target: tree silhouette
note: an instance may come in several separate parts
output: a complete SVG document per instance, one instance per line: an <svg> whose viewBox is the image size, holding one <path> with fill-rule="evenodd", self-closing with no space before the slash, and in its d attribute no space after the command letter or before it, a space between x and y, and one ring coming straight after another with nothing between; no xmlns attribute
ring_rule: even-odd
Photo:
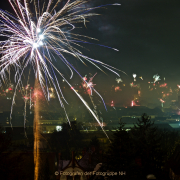
<svg viewBox="0 0 180 180"><path fill-rule="evenodd" d="M77 127L76 121L71 121L71 125L70 127L69 123L64 123L62 126L62 131L54 131L51 136L49 142L50 145L52 150L57 153L61 152L62 158L66 159L70 159L72 151L75 151L77 156L81 154L82 153L81 150L83 146L83 142L82 141L83 137L81 133Z"/></svg>
<svg viewBox="0 0 180 180"><path fill-rule="evenodd" d="M92 137L90 142L89 145L91 148L92 146L98 149L100 148L100 142L97 137L98 136L93 136L95 137Z"/></svg>
<svg viewBox="0 0 180 180"><path fill-rule="evenodd" d="M157 171L161 169L162 164L163 160L163 153L162 149L160 145L161 139L160 134L159 134L157 129L154 125L154 122L151 121L151 118L144 113L134 126L131 130L130 134L131 134L136 155L140 159L141 163L142 171L143 175L145 176L152 173L156 173Z"/></svg>
<svg viewBox="0 0 180 180"><path fill-rule="evenodd" d="M113 136L111 140L111 144L110 144L108 153L106 157L107 161L107 170L115 172L117 172L121 171L126 172L126 175L120 176L118 175L113 177L113 179L129 179L131 178L135 180L138 172L137 168L139 167L135 164L134 158L135 154L134 153L132 140L128 132L124 129L123 130L125 123L118 123L120 124L119 128L114 134L113 132Z"/></svg>

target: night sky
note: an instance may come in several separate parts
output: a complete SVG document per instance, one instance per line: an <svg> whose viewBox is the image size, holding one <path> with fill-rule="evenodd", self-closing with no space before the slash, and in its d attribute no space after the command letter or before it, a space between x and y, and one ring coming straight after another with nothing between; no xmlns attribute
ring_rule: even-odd
<svg viewBox="0 0 180 180"><path fill-rule="evenodd" d="M119 52L102 48L94 49L93 53L100 59L124 71L132 78L132 74L135 73L140 76L143 76L145 81L152 81L152 76L157 73L162 77L160 78L166 77L167 81L179 81L180 74L179 67L179 61L180 53L179 49L180 45L180 38L179 34L180 30L180 15L179 8L180 2L171 0L172 1L166 0L122 0L114 1L114 0L110 2L112 3L116 2L121 4L121 6L110 6L106 9L101 9L102 15L94 18L88 27L92 30L92 36L98 38L102 44L107 45L119 49ZM104 4L108 3L110 1L100 1ZM121 74L123 78L126 78Z"/></svg>
<svg viewBox="0 0 180 180"><path fill-rule="evenodd" d="M88 19L90 22L86 24L87 28L86 28L81 25L82 28L76 30L75 32L96 38L100 41L90 41L90 42L104 45L119 49L119 52L107 48L96 45L92 45L82 44L90 51L83 49L82 52L90 57L97 59L126 72L127 76L120 71L120 75L124 82L133 82L132 74L136 73L137 77L142 76L146 85L148 81L153 81L153 75L158 73L162 80L165 76L167 82L176 86L180 81L179 61L180 53L180 35L179 37L180 29L180 14L179 10L180 2L173 0L96 0L92 0L87 5L87 7L103 5L101 4L118 3L122 6L108 6L105 8L97 9L93 11L102 15L98 16L93 16ZM117 76L107 70L105 72L109 75L106 75L87 63L88 67L85 66L71 57L68 57L72 63L83 76L89 73L93 74L99 72L94 80L98 85L95 87L99 88L109 86L116 84L115 80ZM10 11L12 11L8 5L8 1L1 3L1 8ZM75 75L71 82L81 82ZM65 73L67 78L71 75L68 69ZM56 65L64 69L64 68L60 63Z"/></svg>
<svg viewBox="0 0 180 180"><path fill-rule="evenodd" d="M90 22L86 24L87 28L78 29L79 33L93 37L98 39L100 41L92 41L90 42L100 44L118 49L118 52L113 50L95 45L83 45L89 49L89 51L83 51L83 53L93 58L100 60L121 70L127 73L127 76L121 72L120 75L124 82L129 81L127 82L133 81L132 74L136 73L138 77L142 76L145 84L149 81L153 81L153 75L158 73L162 80L165 76L167 82L176 86L180 81L179 61L180 53L179 49L180 45L180 38L179 34L180 30L180 15L179 10L180 2L171 0L134 0L111 0L110 3L118 3L122 6L107 6L106 8L98 9L94 11L100 13L100 16L95 16L90 18ZM87 72L92 73L98 72L97 80L98 82L107 83L107 79L114 85L116 76L106 70L107 76L88 64L87 70L83 65L74 63L82 75L87 74ZM103 4L109 4L108 0L92 1L87 5L92 6L97 6Z"/></svg>

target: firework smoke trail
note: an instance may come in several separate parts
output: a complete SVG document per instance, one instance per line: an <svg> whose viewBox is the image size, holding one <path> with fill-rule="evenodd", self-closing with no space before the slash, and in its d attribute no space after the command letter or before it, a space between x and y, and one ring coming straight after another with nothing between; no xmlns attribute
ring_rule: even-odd
<svg viewBox="0 0 180 180"><path fill-rule="evenodd" d="M26 122L27 122L27 119L26 119L26 109L27 107L26 106L27 106L28 96L27 97L28 83L29 83L29 77L30 77L30 70L29 71L28 81L27 81L27 84L25 88L25 96L24 97L25 106L24 106L24 133L25 133L25 136L27 138L27 133L26 133L26 129L25 128L26 128ZM31 96L31 95L30 96ZM31 98L31 97L30 97ZM31 100L30 101L31 101Z"/></svg>
<svg viewBox="0 0 180 180"><path fill-rule="evenodd" d="M34 163L35 167L34 174L34 179L37 180L38 178L40 166L40 155L39 151L40 145L40 129L39 125L40 127L39 120L39 98L37 94L35 96L35 100L34 117ZM35 91L38 91L39 90L39 86L38 79L36 79L35 82Z"/></svg>
<svg viewBox="0 0 180 180"><path fill-rule="evenodd" d="M63 2L59 0L53 6L52 0L39 2L39 0L8 0L16 15L13 15L4 10L0 9L0 35L6 38L8 40L0 41L0 52L1 56L0 61L0 74L2 82L6 83L8 80L7 75L13 68L16 72L15 77L16 86L12 102L11 113L12 114L16 96L17 88L21 86L22 76L26 68L30 65L33 67L35 76L46 98L49 99L49 87L53 84L60 103L65 112L66 116L69 121L63 102L63 100L66 102L58 82L56 75L60 74L64 80L63 76L54 65L54 61L60 61L67 66L71 73L71 79L73 75L73 70L79 74L78 72L65 57L65 53L73 56L78 60L85 64L85 61L89 62L99 69L103 71L99 66L101 66L109 70L118 75L113 69L118 70L100 61L87 57L79 50L80 44L88 43L80 38L95 39L93 38L71 32L77 27L74 25L81 23L86 24L88 17L99 14L92 13L92 10L109 5L121 5L119 4L110 4L89 8L85 8L84 4L89 1L83 0L67 0L63 7L59 10L58 8ZM73 89L76 94L95 118L99 124L101 124L95 114L80 95ZM35 143L39 144L38 134L39 129L36 120L34 125ZM35 119L38 119L38 104L35 109ZM44 4L41 10L40 4ZM66 79L66 81L72 89L72 87ZM10 122L12 128L11 117L10 115ZM116 51L118 49L110 48ZM107 48L111 47L103 46ZM38 152L37 148L35 151ZM38 145L34 147L38 147Z"/></svg>
<svg viewBox="0 0 180 180"><path fill-rule="evenodd" d="M25 136L27 139L27 134L25 129L26 125L26 120L27 122L26 115L26 110L27 98L26 100L27 96L27 89L26 91L26 95L24 101L25 101L24 112L24 130Z"/></svg>

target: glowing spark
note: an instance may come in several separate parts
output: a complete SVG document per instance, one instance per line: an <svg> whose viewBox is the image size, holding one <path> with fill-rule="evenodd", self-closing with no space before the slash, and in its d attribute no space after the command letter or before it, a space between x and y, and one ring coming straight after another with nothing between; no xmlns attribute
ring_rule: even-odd
<svg viewBox="0 0 180 180"><path fill-rule="evenodd" d="M37 33L40 33L41 31L41 29L39 28L37 28Z"/></svg>
<svg viewBox="0 0 180 180"><path fill-rule="evenodd" d="M42 35L39 35L39 37L41 40L44 39L44 35L40 34Z"/></svg>
<svg viewBox="0 0 180 180"><path fill-rule="evenodd" d="M133 75L134 81L136 81L136 76L138 75L134 74Z"/></svg>
<svg viewBox="0 0 180 180"><path fill-rule="evenodd" d="M33 43L33 47L35 50L38 46L39 48L39 44L37 43Z"/></svg>
<svg viewBox="0 0 180 180"><path fill-rule="evenodd" d="M160 80L161 80L159 75L157 74L153 76L154 82L154 83Z"/></svg>
<svg viewBox="0 0 180 180"><path fill-rule="evenodd" d="M87 83L86 80L87 82L87 77L86 76L82 78L83 81L82 86L87 89L88 94L91 95L92 95L92 90L94 90L94 86L97 84L93 84L93 81L92 83L93 79L97 73L92 77L91 77ZM96 91L95 90L95 92L96 92Z"/></svg>
<svg viewBox="0 0 180 180"><path fill-rule="evenodd" d="M116 82L118 83L123 82L121 78L116 78Z"/></svg>
<svg viewBox="0 0 180 180"><path fill-rule="evenodd" d="M167 87L167 83L165 83L160 85L158 86L160 87Z"/></svg>
<svg viewBox="0 0 180 180"><path fill-rule="evenodd" d="M131 105L133 108L134 104L134 101L131 101Z"/></svg>

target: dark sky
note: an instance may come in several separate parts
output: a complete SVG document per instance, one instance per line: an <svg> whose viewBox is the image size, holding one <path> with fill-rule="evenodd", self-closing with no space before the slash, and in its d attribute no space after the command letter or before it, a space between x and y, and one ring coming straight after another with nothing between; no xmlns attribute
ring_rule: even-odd
<svg viewBox="0 0 180 180"><path fill-rule="evenodd" d="M133 72L140 76L142 75L146 81L151 80L153 75L157 73L163 78L164 77L170 81L179 81L180 73L179 69L180 45L180 22L179 24L180 17L179 6L180 2L171 0L111 0L111 4L116 2L121 4L121 6L109 6L105 9L100 10L102 16L94 17L88 27L88 31L92 30L90 35L99 39L101 44L107 45L119 49L119 52L118 52L104 48L92 48L94 53L99 59L108 63L126 72L131 77ZM96 4L104 4L109 3L109 1L104 0L99 3L96 0Z"/></svg>

